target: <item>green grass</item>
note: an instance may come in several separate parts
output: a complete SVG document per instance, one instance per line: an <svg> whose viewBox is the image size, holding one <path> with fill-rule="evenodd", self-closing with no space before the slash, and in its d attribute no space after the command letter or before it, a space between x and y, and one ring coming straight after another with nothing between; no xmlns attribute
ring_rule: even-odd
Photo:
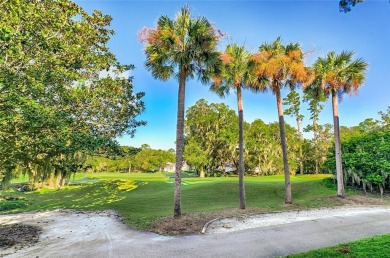
<svg viewBox="0 0 390 258"><path fill-rule="evenodd" d="M385 234L387 235L382 235L371 237L356 241L331 247L314 250L305 253L301 253L287 256L287 257L292 258L324 258L328 257L335 258L341 257L356 258L361 258L374 257L378 258L385 257L390 257L390 234Z"/></svg>
<svg viewBox="0 0 390 258"><path fill-rule="evenodd" d="M115 210L123 217L125 222L134 227L145 230L156 218L173 215L173 198L174 178L163 173L103 173L87 174L76 174L70 185L58 191L49 189L34 192L18 193L9 191L1 194L10 197L23 198L21 205L16 204L2 210L9 210L4 212L17 212L63 208L97 210L104 210L108 209ZM318 175L291 176L294 206L284 205L284 176L252 177L246 177L245 182L247 202L247 208L256 208L262 211L275 211L301 208L311 208L335 205L329 197L335 195L335 190L326 186L323 179L329 176ZM193 178L189 177L182 180L182 208L184 213L215 211L239 207L238 177L202 178ZM0 210L8 202L0 200ZM23 180L17 179L20 184Z"/></svg>

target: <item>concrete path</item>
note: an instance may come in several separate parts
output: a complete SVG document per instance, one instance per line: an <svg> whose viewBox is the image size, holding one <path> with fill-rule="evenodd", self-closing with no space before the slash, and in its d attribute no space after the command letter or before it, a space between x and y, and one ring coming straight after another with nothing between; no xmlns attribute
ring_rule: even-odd
<svg viewBox="0 0 390 258"><path fill-rule="evenodd" d="M10 257L48 257L52 258L57 257L87 258L92 257L147 257L270 257L281 256L350 241L373 235L390 233L390 208L366 208L365 212L340 214L336 216L309 219L290 223L265 226L226 233L219 233L191 236L169 237L133 230L118 221L113 213L80 213L57 211L0 216L0 224L11 224L17 222L41 226L43 230L39 243L31 247L13 253L8 250L0 250L0 256ZM320 212L326 213L327 209Z"/></svg>

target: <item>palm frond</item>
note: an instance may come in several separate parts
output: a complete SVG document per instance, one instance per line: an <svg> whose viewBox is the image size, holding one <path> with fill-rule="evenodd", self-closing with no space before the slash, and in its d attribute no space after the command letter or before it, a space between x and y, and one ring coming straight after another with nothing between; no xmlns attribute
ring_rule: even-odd
<svg viewBox="0 0 390 258"><path fill-rule="evenodd" d="M357 94L359 88L363 83L365 79L365 71L367 70L368 64L363 59L359 58L355 60L352 60L354 52L350 51L342 51L339 55L334 52L329 52L325 58L319 57L316 61L313 66L315 70L315 77L322 82L321 85L327 95L333 92L337 93L341 98L343 93L352 94Z"/></svg>
<svg viewBox="0 0 390 258"><path fill-rule="evenodd" d="M218 72L219 61L219 56L216 47L220 38L218 32L205 17L192 18L188 5L181 8L174 20L166 16L159 17L156 29L143 28L140 33L140 38L146 46L145 50L146 58L145 65L155 78L166 80L170 77L174 76L179 79L180 70L184 69L188 79L198 77L202 83L206 83L210 80L210 76Z"/></svg>

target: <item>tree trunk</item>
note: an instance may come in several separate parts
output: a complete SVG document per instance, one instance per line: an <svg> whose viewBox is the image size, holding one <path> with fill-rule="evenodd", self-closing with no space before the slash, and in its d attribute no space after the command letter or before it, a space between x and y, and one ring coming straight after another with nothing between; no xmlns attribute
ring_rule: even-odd
<svg viewBox="0 0 390 258"><path fill-rule="evenodd" d="M204 178L205 176L205 171L203 165L200 170L200 175L199 176L200 178Z"/></svg>
<svg viewBox="0 0 390 258"><path fill-rule="evenodd" d="M340 136L339 125L338 106L338 102L337 95L335 91L332 91L332 98L333 118L334 126L335 148L336 165L337 189L337 196L344 198L345 196L342 167L341 158L341 151Z"/></svg>
<svg viewBox="0 0 390 258"><path fill-rule="evenodd" d="M178 96L178 108L177 117L176 140L176 155L175 174L175 178L174 201L174 218L181 218L181 181L182 157L184 149L184 112L185 94L186 72L181 68L179 85Z"/></svg>
<svg viewBox="0 0 390 258"><path fill-rule="evenodd" d="M56 178L56 182L55 184L57 189L59 190L61 188L62 182L62 176L61 172L58 172Z"/></svg>
<svg viewBox="0 0 390 258"><path fill-rule="evenodd" d="M239 164L238 168L239 180L239 187L240 205L240 209L245 209L246 207L245 191L244 180L244 169L245 171L244 162L244 148L243 127L243 108L242 99L241 86L237 86L237 99L238 105L239 127Z"/></svg>
<svg viewBox="0 0 390 258"><path fill-rule="evenodd" d="M292 199L291 188L290 177L288 159L287 153L287 149L284 123L283 110L280 92L280 88L278 86L277 88L276 95L277 105L279 120L281 143L283 154L284 175L285 179L285 203L288 204L292 204Z"/></svg>

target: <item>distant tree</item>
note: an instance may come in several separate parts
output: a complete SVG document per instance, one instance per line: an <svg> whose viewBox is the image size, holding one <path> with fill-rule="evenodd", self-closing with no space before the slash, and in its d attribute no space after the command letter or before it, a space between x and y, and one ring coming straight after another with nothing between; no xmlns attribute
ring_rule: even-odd
<svg viewBox="0 0 390 258"><path fill-rule="evenodd" d="M199 177L204 178L208 163L209 158L206 154L199 142L196 141L196 139L191 137L187 139L183 156L184 159L190 167L194 168L196 173L198 173Z"/></svg>
<svg viewBox="0 0 390 258"><path fill-rule="evenodd" d="M121 146L122 152L123 150L123 155L126 156L133 156L137 154L137 153L141 151L141 148L139 148L131 146Z"/></svg>
<svg viewBox="0 0 390 258"><path fill-rule="evenodd" d="M248 161L246 163L250 168L254 169L258 169L257 174L262 175L271 175L277 173L276 169L280 168L278 157L282 156L281 155L281 149L279 144L273 136L269 125L265 124L262 120L256 119L251 123L249 127L246 131L245 140L246 151L248 152L247 157ZM281 167L282 171L284 169Z"/></svg>
<svg viewBox="0 0 390 258"><path fill-rule="evenodd" d="M297 85L297 84L305 82L308 78L308 70L304 65L302 51L298 43L294 44L283 45L280 38L277 38L272 44L265 43L260 46L259 51L253 58L257 62L256 73L258 77L258 81L264 80L270 90L275 94L279 119L280 132L280 136L283 153L283 158L285 181L285 204L291 204L292 202L290 175L287 151L282 102L281 95L281 89L287 87L294 89ZM254 89L264 90L261 82L260 86L254 85Z"/></svg>
<svg viewBox="0 0 390 258"><path fill-rule="evenodd" d="M300 113L300 105L301 103L299 94L295 91L291 91L283 100L283 105L289 105L289 107L285 110L284 114L292 116L295 117L296 122L297 124L297 128L300 139L303 141L303 138L301 126L302 121L304 117L305 116ZM300 144L299 153L299 166L300 174L303 174L304 169L303 166L303 155L302 146L303 142Z"/></svg>
<svg viewBox="0 0 390 258"><path fill-rule="evenodd" d="M147 149L151 149L150 145L146 144L142 144L140 147L141 151Z"/></svg>
<svg viewBox="0 0 390 258"><path fill-rule="evenodd" d="M382 111L379 112L379 114L381 117L381 122L380 120L381 126L385 129L390 129L390 106L388 106L386 112Z"/></svg>
<svg viewBox="0 0 390 258"><path fill-rule="evenodd" d="M244 160L244 126L242 93L242 89L246 87L248 83L255 80L255 76L253 72L253 61L249 52L246 51L244 46L240 46L236 44L232 44L227 46L224 52L221 56L222 63L221 72L214 80L211 90L217 93L219 96L224 97L232 89L236 92L237 96L238 115L239 133L238 141L239 157L239 167L238 165L239 183L240 208L244 210L246 206L245 201L245 194L244 175L245 171Z"/></svg>
<svg viewBox="0 0 390 258"><path fill-rule="evenodd" d="M332 125L328 123L321 125L319 124L317 128L318 131L317 136L315 148L315 156L314 156L316 163L316 169L323 168L328 155L332 145L333 145L332 129Z"/></svg>
<svg viewBox="0 0 390 258"><path fill-rule="evenodd" d="M207 175L212 176L218 171L224 170L226 163L232 163L238 168L238 153L236 149L238 129L237 116L234 111L224 104L208 103L205 99L200 99L192 106L187 109L186 114L185 130L186 134L185 159L189 164L194 165L201 173L203 167Z"/></svg>
<svg viewBox="0 0 390 258"><path fill-rule="evenodd" d="M168 162L174 162L175 158L174 154L168 151L161 150L157 150L150 148L143 148L139 153L138 152L134 158L134 166L140 170L143 171L163 171L164 168Z"/></svg>
<svg viewBox="0 0 390 258"><path fill-rule="evenodd" d="M368 65L363 59L352 60L353 52L345 52L338 54L334 52L329 52L325 58L319 57L314 64L315 73L317 79L321 80L321 87L324 91L326 96L332 95L333 120L334 124L335 152L337 177L338 186L337 195L344 198L345 194L343 180L343 173L341 159L340 128L339 130L338 99L338 97L345 93L347 94L356 93L365 80L365 72L368 66Z"/></svg>
<svg viewBox="0 0 390 258"><path fill-rule="evenodd" d="M307 126L304 131L308 132L313 131L313 136L314 152L313 157L315 164L315 173L318 174L319 172L319 165L320 165L323 153L320 153L320 147L321 143L319 138L321 137L320 133L320 127L318 122L319 120L319 113L323 110L326 99L322 89L318 86L322 83L319 79L315 80L309 85L304 88L304 92L303 101L308 103L309 106L308 109L310 113L310 119L312 120L312 124Z"/></svg>
<svg viewBox="0 0 390 258"><path fill-rule="evenodd" d="M181 218L181 177L182 159L184 148L184 113L185 89L186 81L197 76L202 83L208 83L211 74L215 74L215 70L219 65L219 54L216 47L220 36L217 31L209 21L204 17L192 18L188 6L181 9L174 20L166 16L162 16L157 20L157 29L145 29L140 33L141 41L145 42L146 66L154 77L165 81L173 76L179 80L178 103L176 141L176 170L174 200L174 218Z"/></svg>
<svg viewBox="0 0 390 258"><path fill-rule="evenodd" d="M360 131L365 132L376 130L378 130L380 127L380 122L377 120L372 119L374 118L368 118L361 122L360 122L358 126Z"/></svg>

